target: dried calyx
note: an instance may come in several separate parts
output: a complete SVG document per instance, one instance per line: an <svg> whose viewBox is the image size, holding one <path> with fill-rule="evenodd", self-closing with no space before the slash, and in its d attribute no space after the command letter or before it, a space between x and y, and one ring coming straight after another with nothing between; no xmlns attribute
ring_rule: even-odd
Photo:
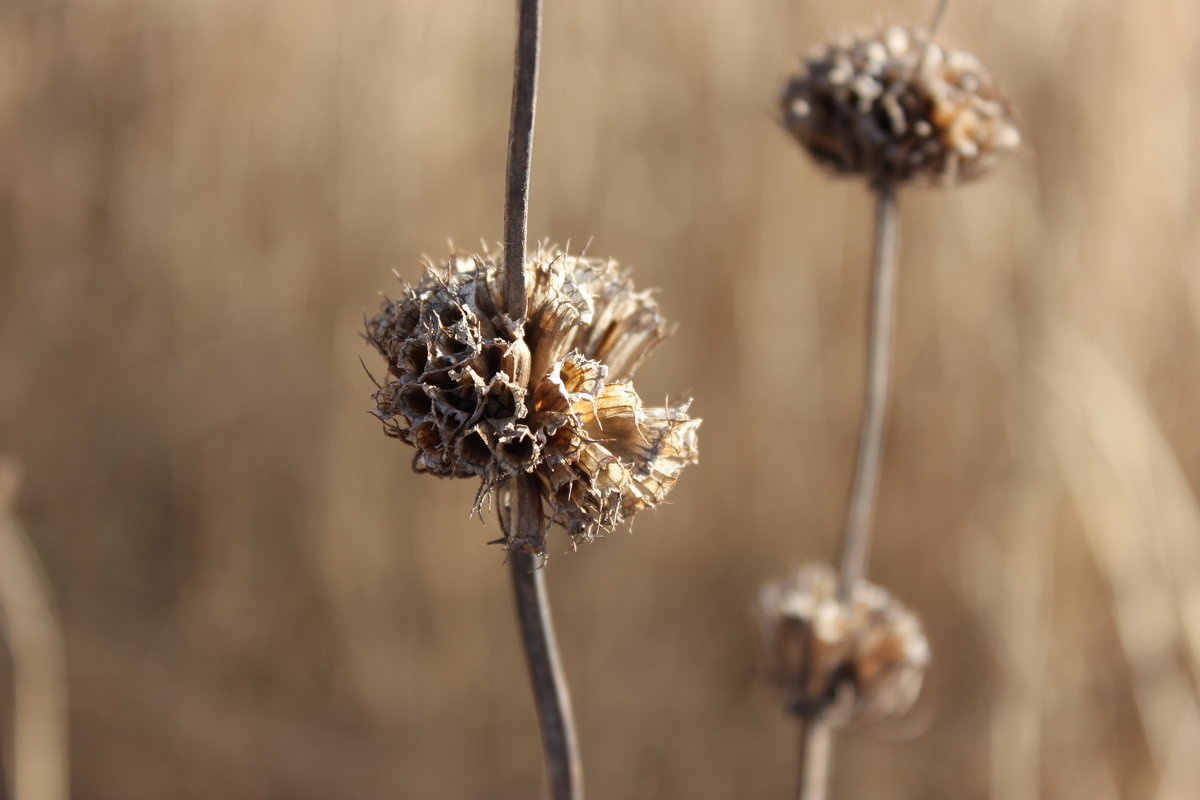
<svg viewBox="0 0 1200 800"><path fill-rule="evenodd" d="M688 403L662 408L646 408L628 380L642 359L668 332L655 302L646 292L637 292L615 262L580 257L543 247L526 265L527 320L514 322L503 311L504 274L499 253L455 254L440 267L429 266L418 285L405 287L400 299L384 301L381 313L367 323L367 338L387 360L389 377L374 395L376 413L388 434L415 447L414 470L446 477L478 477L481 481L476 510L513 478L534 476L545 515L566 529L574 541L588 541L642 509L661 503L684 466L697 458L696 430L701 421L687 417ZM510 548L543 553L543 541L507 541Z"/></svg>
<svg viewBox="0 0 1200 800"><path fill-rule="evenodd" d="M759 596L759 614L770 679L787 693L792 710L805 716L832 709L847 687L852 691L845 704L838 702L836 707L853 718L875 719L903 714L915 703L931 653L918 618L880 587L864 581L858 584L848 605L840 602L837 596L838 576L826 565L806 565L789 578L763 586Z"/></svg>
<svg viewBox="0 0 1200 800"><path fill-rule="evenodd" d="M1009 103L979 60L969 53L929 42L926 31L891 26L847 36L810 54L799 73L790 80L781 97L782 122L817 161L840 173L866 174L872 182L952 184L981 176L1000 155L1018 148L1020 140Z"/></svg>

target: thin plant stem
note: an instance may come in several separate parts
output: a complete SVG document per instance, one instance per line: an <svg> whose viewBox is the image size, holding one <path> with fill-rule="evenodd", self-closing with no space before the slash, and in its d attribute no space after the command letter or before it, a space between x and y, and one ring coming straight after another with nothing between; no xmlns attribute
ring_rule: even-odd
<svg viewBox="0 0 1200 800"><path fill-rule="evenodd" d="M572 708L559 657L544 579L544 571L537 555L520 551L509 554L516 609L529 670L542 736L547 775L552 800L579 800L583 798L582 768ZM545 525L537 488L531 476L522 476L513 480L510 493L511 515L509 519L510 533L531 536L534 541L541 540Z"/></svg>
<svg viewBox="0 0 1200 800"><path fill-rule="evenodd" d="M933 16L927 29L931 40L933 35L937 33L944 18L948 5L948 0L940 0L936 8Z"/></svg>
<svg viewBox="0 0 1200 800"><path fill-rule="evenodd" d="M552 800L583 800L582 767L570 698L561 665L539 556L519 549L509 553L516 610L541 732L548 781ZM525 276L529 191L541 26L541 0L518 0L517 42L515 52L504 218L505 308L518 331L527 314ZM509 491L511 507L507 533L510 542L543 543L546 525L538 490L531 475L513 479Z"/></svg>
<svg viewBox="0 0 1200 800"><path fill-rule="evenodd" d="M838 597L843 606L851 603L855 588L865 576L882 464L889 389L891 353L894 329L899 218L895 184L885 179L874 185L876 201L868 324L868 341L863 410L858 448L842 540ZM800 717L799 767L797 800L826 800L834 750L833 727L825 710L814 710ZM944 15L949 0L939 0L929 30L930 43ZM927 44L914 71L914 76L922 70L930 48Z"/></svg>
<svg viewBox="0 0 1200 800"><path fill-rule="evenodd" d="M834 740L832 726L820 712L800 717L800 735L799 748L800 754L798 783L796 796L798 800L824 800L827 796Z"/></svg>
<svg viewBox="0 0 1200 800"><path fill-rule="evenodd" d="M839 597L840 603L849 604L855 587L865 574L875 504L882 462L895 308L898 232L898 211L895 186L885 181L876 187L876 208L868 326L868 347L863 414L859 445L842 543ZM797 794L798 800L826 800L834 746L833 727L826 711L817 708L800 715L799 776Z"/></svg>
<svg viewBox="0 0 1200 800"><path fill-rule="evenodd" d="M909 79L915 78L923 72L931 49L934 43L934 37L937 33L944 18L945 13L948 7L948 0L940 0L936 8L927 30L927 41ZM897 86L903 86L909 82L907 80L897 84Z"/></svg>
<svg viewBox="0 0 1200 800"><path fill-rule="evenodd" d="M872 524L882 463L895 309L898 231L898 212L895 186L885 181L876 188L876 209L874 233L874 248L868 328L868 350L865 384L865 396L859 445L842 544L839 597L843 604L850 601L855 586L864 576L868 557Z"/></svg>
<svg viewBox="0 0 1200 800"><path fill-rule="evenodd" d="M581 760L569 694L559 658L555 634L539 556L518 549L509 553L516 610L542 736L547 776L553 800L583 800ZM518 330L527 314L525 276L529 190L541 25L541 0L518 0L517 42L515 52L504 218L505 308ZM529 475L513 479L509 491L511 507L507 534L510 541L539 544L545 540L545 524L538 489Z"/></svg>
<svg viewBox="0 0 1200 800"><path fill-rule="evenodd" d="M510 128L508 143L504 220L505 300L507 313L516 324L522 322L526 315L525 261L526 257L528 204L541 26L541 0L518 0L518 32L515 56Z"/></svg>

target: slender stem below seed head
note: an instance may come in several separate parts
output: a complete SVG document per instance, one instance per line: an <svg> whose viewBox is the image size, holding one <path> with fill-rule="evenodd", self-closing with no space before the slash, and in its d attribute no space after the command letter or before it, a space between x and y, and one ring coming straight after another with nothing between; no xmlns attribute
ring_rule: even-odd
<svg viewBox="0 0 1200 800"><path fill-rule="evenodd" d="M898 211L895 186L886 181L876 186L876 208L868 328L868 346L862 426L842 545L838 594L840 603L850 604L855 586L864 578L869 550L871 528L882 462L895 308L898 231ZM827 798L834 742L833 727L826 709L815 709L800 716L799 778L797 792L798 800L823 800Z"/></svg>
<svg viewBox="0 0 1200 800"><path fill-rule="evenodd" d="M504 222L505 298L506 310L511 319L518 324L526 317L525 263L526 259L528 204L541 26L541 0L518 0L518 32L514 63L514 73L506 180Z"/></svg>
<svg viewBox="0 0 1200 800"><path fill-rule="evenodd" d="M524 550L510 550L510 564L516 609L542 736L547 774L552 800L583 800L581 762L570 699L559 658L540 557ZM519 0L506 183L504 222L505 310L518 331L527 314L525 276L529 190L541 25L541 0ZM509 493L511 508L506 532L510 541L543 546L546 525L536 479L528 474L512 479Z"/></svg>
<svg viewBox="0 0 1200 800"><path fill-rule="evenodd" d="M800 717L800 764L797 789L797 800L824 800L828 795L828 788L834 742L831 723L820 713Z"/></svg>
<svg viewBox="0 0 1200 800"><path fill-rule="evenodd" d="M874 248L868 328L868 350L865 384L865 396L859 445L842 544L839 598L844 604L850 602L855 585L864 577L868 556L872 523L882 463L895 309L898 230L898 214L895 185L885 182L876 188L876 209L874 233Z"/></svg>
<svg viewBox="0 0 1200 800"><path fill-rule="evenodd" d="M509 554L516 609L541 731L551 800L583 800L582 768L571 702L561 665L539 556L522 551L514 551ZM536 479L531 476L521 476L512 480L509 494L511 506L508 528L510 535L530 536L530 540L542 540L546 522L543 515Z"/></svg>

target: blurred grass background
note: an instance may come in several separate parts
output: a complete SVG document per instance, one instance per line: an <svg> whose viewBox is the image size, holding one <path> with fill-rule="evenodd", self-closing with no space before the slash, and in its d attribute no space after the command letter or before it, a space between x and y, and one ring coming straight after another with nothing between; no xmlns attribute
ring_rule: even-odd
<svg viewBox="0 0 1200 800"><path fill-rule="evenodd" d="M14 0L0 5L0 450L20 459L26 479L16 510L42 556L65 624L76 798L525 798L541 792L540 748L514 625L496 523L467 519L474 485L411 475L409 449L381 435L359 358L377 364L357 333L397 271L415 280L420 256L499 239L514 16L510 2ZM1027 151L986 180L959 190L905 192L896 383L872 574L924 616L936 657L923 698L908 721L840 738L835 796L868 798L1193 798L1200 792L1200 509L1200 158L1200 7L1188 0L1016 0L1003 4L952 3L943 37L977 53L1008 88L1021 116ZM772 123L775 93L803 50L846 27L876 19L924 25L933 2L547 1L530 232L629 263L680 327L640 373L642 397L695 394L704 461L686 471L668 506L574 555L559 535L548 570L594 798L788 797L794 780L795 728L757 678L750 603L759 583L808 558L828 557L840 527L859 415L870 200L862 186L822 176Z"/></svg>

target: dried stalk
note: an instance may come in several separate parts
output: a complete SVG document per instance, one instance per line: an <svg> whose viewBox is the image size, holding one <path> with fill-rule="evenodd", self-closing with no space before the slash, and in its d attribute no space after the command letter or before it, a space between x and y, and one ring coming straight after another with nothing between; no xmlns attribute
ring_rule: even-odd
<svg viewBox="0 0 1200 800"><path fill-rule="evenodd" d="M833 740L831 723L820 713L800 717L800 766L797 793L797 800L824 800L828 795L828 785L832 762Z"/></svg>
<svg viewBox="0 0 1200 800"><path fill-rule="evenodd" d="M14 470L0 462L0 485L0 499L0 634L6 639L11 655L13 675L13 736L12 781L8 794L15 800L63 800L68 794L67 688L62 634L51 603L49 588L32 545L18 523L6 508L8 489L15 489Z"/></svg>
<svg viewBox="0 0 1200 800"><path fill-rule="evenodd" d="M863 415L858 452L843 538L838 596L841 603L850 604L854 588L864 577L869 550L871 529L882 461L890 369L890 354L893 335L897 262L898 214L895 184L885 181L877 185L871 292L868 326L868 348ZM833 749L832 725L825 709L816 709L800 717L800 758L797 796L801 800L826 800Z"/></svg>
<svg viewBox="0 0 1200 800"><path fill-rule="evenodd" d="M865 397L859 446L842 545L839 595L842 602L850 602L854 586L864 577L869 550L871 528L881 469L890 369L890 354L893 335L897 262L898 216L895 186L886 182L877 187L876 209L866 375Z"/></svg>
<svg viewBox="0 0 1200 800"><path fill-rule="evenodd" d="M900 184L910 181L950 186L986 173L996 155L1015 149L1020 140L1005 96L973 57L936 47L931 41L946 12L947 0L940 0L926 34L893 27L835 43L811 56L780 97L784 124L816 160L837 172L865 177L876 194L873 259L868 319L868 344L861 429L841 546L837 600L843 611L849 610L859 589L863 589L883 458L895 309L899 215L896 196ZM833 746L831 705L822 693L801 717L800 782L798 793L801 800L825 800ZM918 678L928 659L928 649L915 616L894 630L899 639L915 645L905 666ZM874 92L855 89L856 96L873 98L865 103L846 103L846 86L861 84ZM915 698L919 682L891 698L907 708ZM829 692L860 691L854 679L829 686ZM967 137L957 135L969 123L976 131ZM925 43L919 54L911 46L923 38ZM978 122L987 116L985 135Z"/></svg>
<svg viewBox="0 0 1200 800"><path fill-rule="evenodd" d="M933 37L939 30L948 7L948 0L940 0L937 6L927 29L930 42L932 42ZM928 46L925 51L928 52Z"/></svg>
<svg viewBox="0 0 1200 800"><path fill-rule="evenodd" d="M553 800L583 800L581 761L569 694L559 658L550 609L538 555L514 549L510 556L515 604L541 730L548 782ZM528 312L525 273L529 187L541 24L541 0L518 0L518 33L515 56L504 218L505 303L508 314L519 326ZM546 525L537 485L529 475L512 479L509 492L511 507L507 534L509 541L543 543Z"/></svg>
<svg viewBox="0 0 1200 800"><path fill-rule="evenodd" d="M518 0L518 36L516 45L506 181L504 221L504 256L506 271L505 297L508 314L517 323L526 317L525 261L526 257L528 202L541 24L541 0Z"/></svg>
<svg viewBox="0 0 1200 800"><path fill-rule="evenodd" d="M583 799L582 769L570 698L560 662L542 569L537 555L515 550L510 556L515 602L542 734L547 774L553 800L579 800ZM510 489L509 537L541 542L546 526L534 477L524 476L513 480Z"/></svg>

